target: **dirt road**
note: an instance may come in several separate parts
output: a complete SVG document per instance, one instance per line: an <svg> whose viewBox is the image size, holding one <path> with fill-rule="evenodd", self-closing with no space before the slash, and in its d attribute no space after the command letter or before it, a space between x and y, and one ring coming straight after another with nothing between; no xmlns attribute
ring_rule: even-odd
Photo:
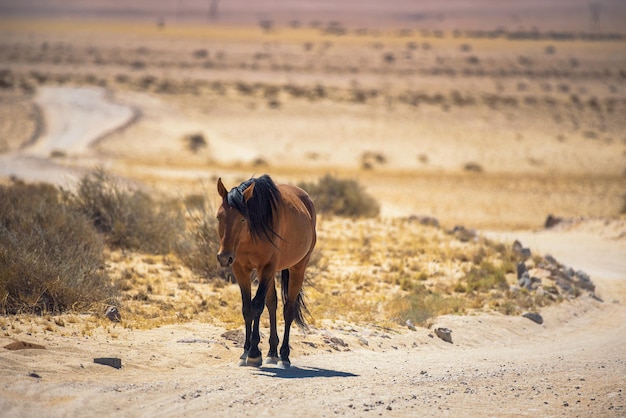
<svg viewBox="0 0 626 418"><path fill-rule="evenodd" d="M17 151L0 155L0 176L13 176L29 181L42 181L65 185L69 184L78 176L82 174L80 169L64 163L77 157L89 161L89 146L100 138L133 121L137 116L137 112L129 107L111 102L106 96L106 90L99 88L45 87L40 89L35 101L43 110L43 119L39 121L43 135L35 142ZM94 166L99 161L93 161Z"/></svg>

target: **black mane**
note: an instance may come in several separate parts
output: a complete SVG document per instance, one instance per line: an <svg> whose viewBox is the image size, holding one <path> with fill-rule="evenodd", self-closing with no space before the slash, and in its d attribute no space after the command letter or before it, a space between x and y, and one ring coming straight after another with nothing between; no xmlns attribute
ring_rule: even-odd
<svg viewBox="0 0 626 418"><path fill-rule="evenodd" d="M228 192L227 197L228 205L238 210L247 220L250 232L253 238L265 239L274 244L274 237L280 238L274 227L274 217L279 204L282 200L280 192L271 178L267 174L257 178L253 178L242 183ZM252 197L246 202L242 193L253 183L255 183Z"/></svg>

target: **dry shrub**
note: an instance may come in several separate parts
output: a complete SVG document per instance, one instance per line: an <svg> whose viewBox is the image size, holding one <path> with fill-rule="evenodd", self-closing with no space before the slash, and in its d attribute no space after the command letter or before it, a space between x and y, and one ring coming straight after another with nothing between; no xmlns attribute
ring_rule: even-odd
<svg viewBox="0 0 626 418"><path fill-rule="evenodd" d="M176 250L177 254L184 264L190 268L196 273L208 278L212 277L223 276L226 272L219 264L216 256L219 249L219 239L217 221L212 207L207 203L205 199L200 199L201 195L194 195L185 199L187 210L187 226L184 239L180 243Z"/></svg>
<svg viewBox="0 0 626 418"><path fill-rule="evenodd" d="M311 196L319 213L329 214L348 217L374 217L378 216L380 209L378 202L372 196L365 192L360 184L353 180L346 180L338 179L328 174L319 180L317 184L313 183L300 183L299 186L308 192Z"/></svg>
<svg viewBox="0 0 626 418"><path fill-rule="evenodd" d="M174 205L161 202L157 202L144 192L123 187L116 183L114 179L102 170L97 170L81 178L76 193L72 200L75 207L90 220L98 231L104 234L107 244L114 248L138 250L156 254L165 254L176 248L184 230L184 220L180 210Z"/></svg>
<svg viewBox="0 0 626 418"><path fill-rule="evenodd" d="M188 149L195 154L203 148L207 147L208 144L207 141L202 133L191 133L193 134L188 134L183 137L183 141L184 141Z"/></svg>
<svg viewBox="0 0 626 418"><path fill-rule="evenodd" d="M10 186L0 186L0 310L5 313L34 312L38 313L49 312L59 313L73 308L80 309L96 303L115 304L116 294L104 269L103 242L87 218L68 204L67 195L53 186L41 184L33 185L15 183Z"/></svg>

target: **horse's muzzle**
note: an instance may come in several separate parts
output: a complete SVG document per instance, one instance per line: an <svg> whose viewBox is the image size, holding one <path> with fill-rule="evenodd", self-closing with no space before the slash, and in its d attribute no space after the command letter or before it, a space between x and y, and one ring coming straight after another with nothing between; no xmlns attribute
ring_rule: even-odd
<svg viewBox="0 0 626 418"><path fill-rule="evenodd" d="M234 260L234 256L228 253L217 253L217 258L219 262L222 267L229 267L233 264Z"/></svg>

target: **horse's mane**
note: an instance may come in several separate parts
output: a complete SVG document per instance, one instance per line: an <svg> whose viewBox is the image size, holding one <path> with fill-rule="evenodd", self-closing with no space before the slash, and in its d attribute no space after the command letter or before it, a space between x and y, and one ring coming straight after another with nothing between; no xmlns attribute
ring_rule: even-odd
<svg viewBox="0 0 626 418"><path fill-rule="evenodd" d="M253 239L265 239L273 244L275 237L280 238L274 227L274 222L275 214L282 199L279 189L267 174L257 178L253 178L243 182L238 186L232 189L227 196L228 204L238 210L247 220L249 229ZM252 197L246 202L242 193L253 183L255 183Z"/></svg>

